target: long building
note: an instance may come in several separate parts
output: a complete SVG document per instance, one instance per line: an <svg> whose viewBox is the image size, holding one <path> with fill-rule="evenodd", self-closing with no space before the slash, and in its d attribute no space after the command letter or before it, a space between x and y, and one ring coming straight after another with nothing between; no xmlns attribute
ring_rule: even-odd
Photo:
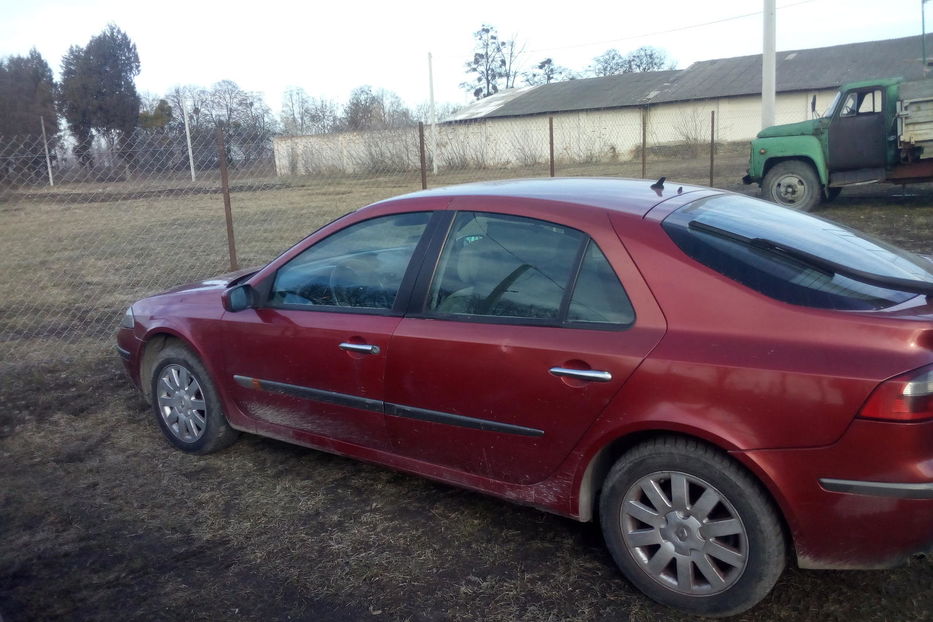
<svg viewBox="0 0 933 622"><path fill-rule="evenodd" d="M437 154L430 154L440 165L453 167L518 166L544 161L548 156L548 119L553 118L556 158L569 162L632 158L644 141L653 146L676 145L709 140L711 113L715 113L715 136L721 142L749 141L761 128L761 54L696 62L685 69L627 74L566 81L505 91L473 103L437 125ZM778 52L776 56L776 123L797 122L821 113L829 104L839 86L845 82L897 76L915 80L925 75L920 36ZM397 168L418 165L417 146L406 131L385 131L277 138L276 163L282 174L311 172L329 168L355 173L391 161ZM929 35L926 46L933 52L933 35Z"/></svg>

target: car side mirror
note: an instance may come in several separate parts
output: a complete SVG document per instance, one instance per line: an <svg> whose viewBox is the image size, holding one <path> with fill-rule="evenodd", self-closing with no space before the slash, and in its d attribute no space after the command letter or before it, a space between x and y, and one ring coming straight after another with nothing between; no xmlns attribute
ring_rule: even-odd
<svg viewBox="0 0 933 622"><path fill-rule="evenodd" d="M232 312L236 312L255 307L256 305L256 291L248 284L241 284L227 290L222 294L223 305L226 310Z"/></svg>

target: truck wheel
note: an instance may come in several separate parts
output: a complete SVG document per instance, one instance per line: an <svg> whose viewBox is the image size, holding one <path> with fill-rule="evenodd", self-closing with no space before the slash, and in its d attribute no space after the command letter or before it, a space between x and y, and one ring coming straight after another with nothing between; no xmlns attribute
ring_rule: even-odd
<svg viewBox="0 0 933 622"><path fill-rule="evenodd" d="M810 164L797 160L788 160L777 164L765 175L762 186L762 198L783 206L804 211L810 211L819 205L822 193L821 185L815 171Z"/></svg>

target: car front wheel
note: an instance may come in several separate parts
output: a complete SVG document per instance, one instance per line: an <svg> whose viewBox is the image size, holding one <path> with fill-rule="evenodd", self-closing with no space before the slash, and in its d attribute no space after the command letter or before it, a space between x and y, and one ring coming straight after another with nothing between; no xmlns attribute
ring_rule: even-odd
<svg viewBox="0 0 933 622"><path fill-rule="evenodd" d="M786 547L780 523L770 502L758 483L738 465L714 449L688 439L668 437L642 444L625 453L607 475L600 502L600 519L607 546L626 577L645 594L663 604L700 615L721 616L737 614L755 605L771 590L785 566Z"/></svg>
<svg viewBox="0 0 933 622"><path fill-rule="evenodd" d="M173 343L164 348L158 355L154 365L151 379L152 387L152 407L159 426L166 437L174 446L189 453L206 454L222 449L235 441L239 434L227 422L213 383L199 359L185 347Z"/></svg>

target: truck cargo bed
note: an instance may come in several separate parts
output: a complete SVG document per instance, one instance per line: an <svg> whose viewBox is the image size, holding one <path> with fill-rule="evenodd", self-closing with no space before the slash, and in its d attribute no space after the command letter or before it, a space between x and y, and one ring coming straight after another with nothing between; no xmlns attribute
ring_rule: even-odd
<svg viewBox="0 0 933 622"><path fill-rule="evenodd" d="M933 79L904 82L900 87L900 99L898 103L898 135L901 149L921 148L919 155L921 159L933 158Z"/></svg>

